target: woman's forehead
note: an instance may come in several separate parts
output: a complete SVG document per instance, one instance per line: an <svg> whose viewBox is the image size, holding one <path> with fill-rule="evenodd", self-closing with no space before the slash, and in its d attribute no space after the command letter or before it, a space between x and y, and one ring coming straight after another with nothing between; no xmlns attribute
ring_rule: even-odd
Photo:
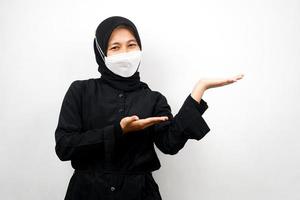
<svg viewBox="0 0 300 200"><path fill-rule="evenodd" d="M132 41L136 42L136 39L133 34L129 29L125 28L115 28L110 36L108 44L111 45L115 43L125 43L132 42Z"/></svg>

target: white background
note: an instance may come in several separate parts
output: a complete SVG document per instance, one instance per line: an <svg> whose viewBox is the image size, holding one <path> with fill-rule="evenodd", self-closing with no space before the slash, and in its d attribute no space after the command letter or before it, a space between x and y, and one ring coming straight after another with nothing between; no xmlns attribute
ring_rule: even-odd
<svg viewBox="0 0 300 200"><path fill-rule="evenodd" d="M163 154L157 149L162 166L154 175L164 200L200 199L207 200L300 199L300 173L299 124L300 110L299 70L300 58L300 2L295 0L260 0L160 1L101 1L53 0L49 1L35 0L1 0L0 5L0 127L1 131L0 148L1 163L0 168L0 198L7 200L15 199L46 200L63 199L70 178L73 171L69 162L61 162L56 155L54 134L63 97L70 83L75 80L99 77L92 44L96 28L101 21L112 15L120 15L128 18L134 22L139 31L143 47L143 62L140 68L141 80L146 82L152 90L158 90L166 96L175 115L198 79L229 77L243 72L245 76L241 81L223 87L210 89L205 92L203 99L207 101L209 107L203 115L211 130L201 141L189 140L181 151L173 156Z"/></svg>

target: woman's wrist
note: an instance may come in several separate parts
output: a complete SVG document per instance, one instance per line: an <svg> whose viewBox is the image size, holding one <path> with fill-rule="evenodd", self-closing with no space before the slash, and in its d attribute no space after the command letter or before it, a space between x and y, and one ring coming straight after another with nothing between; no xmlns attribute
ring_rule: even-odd
<svg viewBox="0 0 300 200"><path fill-rule="evenodd" d="M196 101L200 103L200 101L206 89L206 87L203 83L199 81L195 87L194 88L191 94L191 97L196 100Z"/></svg>

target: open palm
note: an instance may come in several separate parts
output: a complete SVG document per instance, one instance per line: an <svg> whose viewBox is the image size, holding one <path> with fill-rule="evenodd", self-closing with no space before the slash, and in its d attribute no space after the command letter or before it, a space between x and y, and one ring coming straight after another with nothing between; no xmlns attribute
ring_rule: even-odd
<svg viewBox="0 0 300 200"><path fill-rule="evenodd" d="M208 79L202 79L200 80L201 84L202 84L205 86L205 90L206 89L212 88L219 87L233 83L237 81L238 80L242 79L245 76L242 74L241 74L228 78L224 78Z"/></svg>
<svg viewBox="0 0 300 200"><path fill-rule="evenodd" d="M120 124L124 133L141 130L146 128L152 125L168 120L168 117L166 116L154 117L150 117L143 119L139 119L138 116L134 115L134 116L125 117L121 120Z"/></svg>

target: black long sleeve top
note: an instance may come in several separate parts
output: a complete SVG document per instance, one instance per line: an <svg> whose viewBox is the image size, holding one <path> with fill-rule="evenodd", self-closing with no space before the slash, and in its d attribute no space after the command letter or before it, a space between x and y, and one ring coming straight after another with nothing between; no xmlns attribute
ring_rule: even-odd
<svg viewBox="0 0 300 200"><path fill-rule="evenodd" d="M174 155L183 148L188 139L201 140L210 130L202 115L208 107L207 103L202 99L199 103L188 94L178 113L174 117L165 96L159 92L149 89L143 89L127 92L115 89L103 82L98 77L85 80L76 80L72 82L64 96L55 133L55 151L61 161L70 161L74 171L67 190L66 199L120 199L161 199L158 187L152 176L152 172L160 168L160 162L154 148L154 143L160 151L166 154ZM155 116L169 116L168 120L141 130L123 134L120 124L122 117L137 115L140 119Z"/></svg>

